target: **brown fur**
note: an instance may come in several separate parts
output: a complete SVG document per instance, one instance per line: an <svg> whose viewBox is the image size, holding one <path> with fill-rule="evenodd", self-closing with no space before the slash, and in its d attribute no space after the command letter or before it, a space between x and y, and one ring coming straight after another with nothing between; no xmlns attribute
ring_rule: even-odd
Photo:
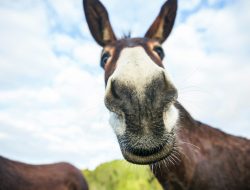
<svg viewBox="0 0 250 190"><path fill-rule="evenodd" d="M6 158L0 156L0 190L88 190L88 186L87 183L83 177L82 173L76 168L72 165L67 163L60 163L44 165L31 165L15 161L10 160Z"/></svg>
<svg viewBox="0 0 250 190"><path fill-rule="evenodd" d="M159 14L153 23L148 30L145 35L146 38L158 40L161 44L162 43L164 42L171 32L173 27L176 15L177 7L177 1L175 0L169 0L167 1L166 1L164 5L163 5Z"/></svg>
<svg viewBox="0 0 250 190"><path fill-rule="evenodd" d="M85 0L87 1L83 1L84 6L84 10L86 14L86 19L91 29L92 30L90 30L93 36L94 34L96 38L95 38L99 45L103 46L107 44L116 40L116 38L112 28L109 22L108 21L108 14L106 10L100 1L96 0ZM97 22L93 22L94 19Z"/></svg>
<svg viewBox="0 0 250 190"><path fill-rule="evenodd" d="M193 119L183 107L178 104L177 106L181 114L180 127L177 136L178 145L180 154L177 159L175 159L174 163L165 164L161 163L153 167L153 172L165 190L213 190L245 190L250 189L250 141L244 138L234 136L225 133Z"/></svg>

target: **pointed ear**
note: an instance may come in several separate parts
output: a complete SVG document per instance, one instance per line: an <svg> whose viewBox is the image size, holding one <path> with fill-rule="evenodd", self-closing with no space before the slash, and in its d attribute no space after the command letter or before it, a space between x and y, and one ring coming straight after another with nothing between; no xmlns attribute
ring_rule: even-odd
<svg viewBox="0 0 250 190"><path fill-rule="evenodd" d="M104 46L111 42L116 40L116 38L110 23L107 11L103 5L99 0L83 0L83 3L85 15L91 34L99 45Z"/></svg>
<svg viewBox="0 0 250 190"><path fill-rule="evenodd" d="M161 43L163 43L169 35L173 27L175 20L177 9L177 0L168 0L162 7L160 12L156 19L150 27L148 31L146 32L145 36L146 38L158 40Z"/></svg>

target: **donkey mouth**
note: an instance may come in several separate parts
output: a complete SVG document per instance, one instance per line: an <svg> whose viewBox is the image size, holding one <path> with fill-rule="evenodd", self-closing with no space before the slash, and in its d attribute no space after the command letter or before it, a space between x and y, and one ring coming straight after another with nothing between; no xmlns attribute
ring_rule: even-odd
<svg viewBox="0 0 250 190"><path fill-rule="evenodd" d="M110 122L111 126L112 126L116 133L120 148L125 159L130 162L136 164L144 165L148 164L152 164L167 158L175 147L175 128L177 123L178 117L178 113L176 109L173 104L168 106L168 109L165 111L154 111L152 115L148 115L144 114L147 110L142 111L136 114L122 114L124 115L113 114L115 122Z"/></svg>
<svg viewBox="0 0 250 190"><path fill-rule="evenodd" d="M126 160L132 163L137 164L143 165L152 164L160 161L164 159L170 155L172 151L171 150L173 149L173 145L171 145L175 143L170 143L166 141L162 144L158 146L147 149L140 148L140 149L128 147L121 147L121 150L123 155Z"/></svg>
<svg viewBox="0 0 250 190"><path fill-rule="evenodd" d="M160 146L156 147L149 149L145 149L131 148L128 150L129 152L137 156L144 157L150 156L156 154L162 150L163 148L163 146Z"/></svg>

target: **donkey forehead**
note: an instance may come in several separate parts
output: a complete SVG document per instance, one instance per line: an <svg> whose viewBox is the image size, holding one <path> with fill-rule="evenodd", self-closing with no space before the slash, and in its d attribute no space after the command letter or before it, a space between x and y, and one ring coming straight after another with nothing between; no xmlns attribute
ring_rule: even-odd
<svg viewBox="0 0 250 190"><path fill-rule="evenodd" d="M156 45L160 45L158 41L150 39L144 38L126 38L126 37L124 38L111 43L104 47L104 51L107 50L114 49L117 55L118 54L120 53L122 49L130 47L142 46L143 47L146 49L147 49Z"/></svg>

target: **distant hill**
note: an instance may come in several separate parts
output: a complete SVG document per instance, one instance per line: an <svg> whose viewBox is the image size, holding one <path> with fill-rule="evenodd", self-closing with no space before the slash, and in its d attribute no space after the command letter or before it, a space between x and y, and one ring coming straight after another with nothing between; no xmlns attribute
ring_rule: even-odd
<svg viewBox="0 0 250 190"><path fill-rule="evenodd" d="M83 170L83 173L87 180L90 188L90 190L162 190L162 188L156 179L151 172L148 166L140 166L134 165L122 160L117 160L105 163L99 165L94 171L88 170Z"/></svg>

